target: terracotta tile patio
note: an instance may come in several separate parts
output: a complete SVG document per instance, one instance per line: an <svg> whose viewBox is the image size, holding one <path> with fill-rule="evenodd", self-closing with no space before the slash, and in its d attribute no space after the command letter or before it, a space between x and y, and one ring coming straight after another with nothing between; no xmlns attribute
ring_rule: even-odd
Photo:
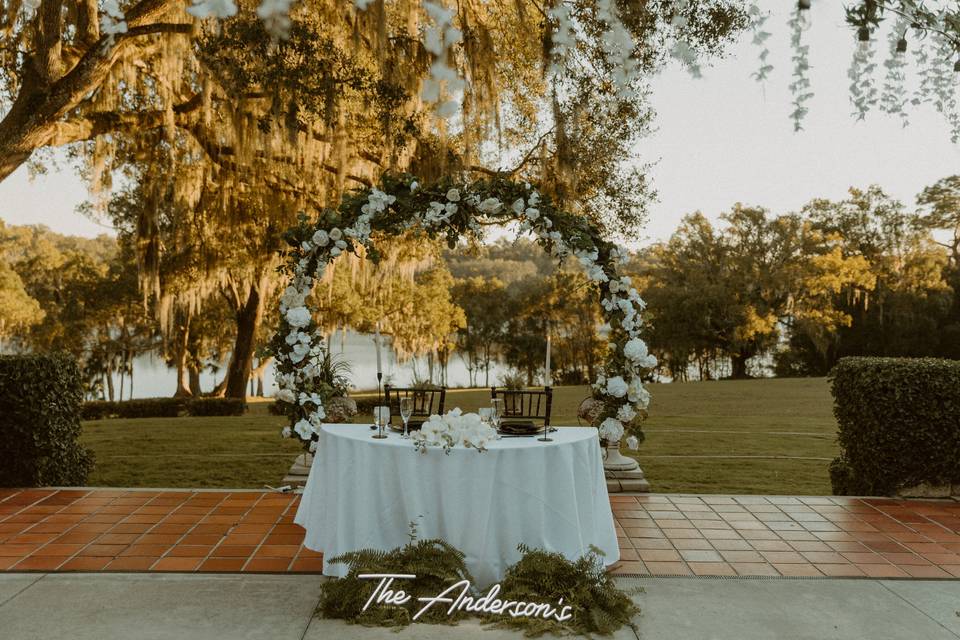
<svg viewBox="0 0 960 640"><path fill-rule="evenodd" d="M959 502L835 497L646 495L611 497L621 548L621 560L613 572L625 574L739 576L931 578L960 578L960 506ZM321 572L321 555L302 547L303 530L292 522L298 502L297 496L256 491L187 491L78 489L0 490L0 571L22 571Z"/></svg>

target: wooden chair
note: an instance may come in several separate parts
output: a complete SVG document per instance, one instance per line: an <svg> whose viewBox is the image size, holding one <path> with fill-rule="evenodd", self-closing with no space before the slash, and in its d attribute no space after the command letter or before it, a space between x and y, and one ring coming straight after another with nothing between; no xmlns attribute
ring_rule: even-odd
<svg viewBox="0 0 960 640"><path fill-rule="evenodd" d="M501 426L508 426L512 423L518 425L535 424L542 421L540 427L549 429L552 405L552 387L546 387L542 390L508 390L491 387L491 399L502 399L504 403L504 410L501 420Z"/></svg>
<svg viewBox="0 0 960 640"><path fill-rule="evenodd" d="M390 407L391 419L391 425L395 417L402 426L402 419L400 415L400 402L401 398L409 397L413 399L413 412L409 421L408 425L411 430L419 429L429 416L435 414L442 415L444 411L446 387L422 388L410 388L394 387L390 385L384 385L386 405Z"/></svg>

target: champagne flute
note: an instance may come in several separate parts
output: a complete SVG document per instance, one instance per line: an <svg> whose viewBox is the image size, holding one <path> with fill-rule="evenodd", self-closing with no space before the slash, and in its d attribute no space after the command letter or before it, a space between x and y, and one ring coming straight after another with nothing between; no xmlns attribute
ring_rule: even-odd
<svg viewBox="0 0 960 640"><path fill-rule="evenodd" d="M409 397L404 397L400 399L399 404L400 414L404 424L402 438L409 438L408 425L409 420L413 413L414 405L413 398Z"/></svg>

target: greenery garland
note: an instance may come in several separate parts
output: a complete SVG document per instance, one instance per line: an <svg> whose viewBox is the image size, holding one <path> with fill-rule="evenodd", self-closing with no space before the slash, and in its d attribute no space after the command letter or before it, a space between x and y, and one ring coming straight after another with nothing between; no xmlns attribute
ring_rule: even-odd
<svg viewBox="0 0 960 640"><path fill-rule="evenodd" d="M603 439L616 443L628 431L628 444L635 449L643 435L639 427L650 398L641 380L657 363L639 336L644 303L628 277L619 275L618 268L628 254L603 237L602 229L590 219L558 209L548 195L542 195L532 184L513 181L501 176L467 183L446 179L429 186L421 185L414 176L385 176L380 188L357 191L345 197L336 211L326 210L314 221L301 214L298 225L287 231L285 238L290 247L281 270L289 277L289 285L281 296L279 328L270 345L275 356L278 397L289 409L292 430L305 442L314 439L325 417L324 402L329 399L330 387L322 376L325 353L322 336L307 300L315 281L322 277L327 263L342 253L363 246L369 259L380 260L374 237L417 233L432 238L443 238L452 249L464 237L480 241L485 227L518 220L521 232L531 232L546 251L559 260L575 256L596 286L606 323L602 330L610 343L609 358L594 385L594 396L603 402L593 421Z"/></svg>
<svg viewBox="0 0 960 640"><path fill-rule="evenodd" d="M461 580L473 581L464 563L464 554L444 541L436 539L416 541L414 530L409 544L386 552L375 550L358 550L334 558L329 562L346 564L349 568L346 577L327 581L322 585L317 614L325 618L340 619L351 624L392 627L409 625L422 605L417 599L434 597ZM632 619L641 612L627 592L620 589L605 569L600 551L592 546L589 553L574 561L567 560L562 554L518 545L523 557L507 569L497 598L510 601L562 603L570 608L572 617L564 622L536 617L516 617L486 614L478 616L480 620L493 626L516 629L528 636L539 636L545 634L610 635L625 625L635 629ZM364 611L364 606L376 588L378 581L358 578L362 574L409 574L417 577L392 586L403 589L412 598L404 605L373 604ZM454 624L474 614L459 610L448 616L446 608L432 607L415 621L436 624Z"/></svg>

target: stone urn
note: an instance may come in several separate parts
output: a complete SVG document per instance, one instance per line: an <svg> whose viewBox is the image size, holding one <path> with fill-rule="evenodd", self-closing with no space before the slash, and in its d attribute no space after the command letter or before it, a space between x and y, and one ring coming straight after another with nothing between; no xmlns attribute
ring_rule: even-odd
<svg viewBox="0 0 960 640"><path fill-rule="evenodd" d="M604 469L608 471L634 471L640 469L637 461L623 455L620 451L620 440L612 442L602 441L605 446ZM578 417L591 424L595 424L604 408L604 402L593 398L587 398L581 402L578 410Z"/></svg>

